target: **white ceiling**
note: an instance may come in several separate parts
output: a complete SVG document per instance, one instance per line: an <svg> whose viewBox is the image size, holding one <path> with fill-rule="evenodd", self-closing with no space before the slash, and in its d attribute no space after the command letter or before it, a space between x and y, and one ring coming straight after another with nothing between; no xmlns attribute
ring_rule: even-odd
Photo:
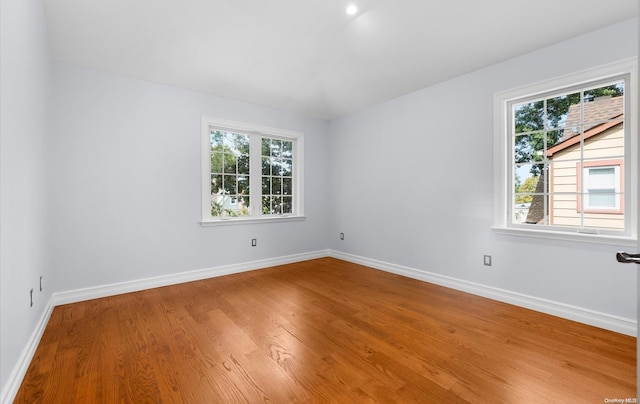
<svg viewBox="0 0 640 404"><path fill-rule="evenodd" d="M543 0L529 1L505 0L78 0L44 0L52 53L55 59L68 63L180 87L326 119L331 119L592 30L639 15L637 0ZM359 13L349 17L344 10L351 1L359 7Z"/></svg>

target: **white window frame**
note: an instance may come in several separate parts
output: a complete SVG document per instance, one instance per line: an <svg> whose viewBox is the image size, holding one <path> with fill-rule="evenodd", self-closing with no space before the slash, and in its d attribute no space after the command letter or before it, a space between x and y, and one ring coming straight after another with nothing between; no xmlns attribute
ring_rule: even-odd
<svg viewBox="0 0 640 404"><path fill-rule="evenodd" d="M638 77L637 58L635 57L538 83L494 94L494 210L493 231L500 234L598 243L631 246L637 246L638 184L638 156L640 151L638 147ZM625 88L625 157L624 172L625 184L624 188L625 232L589 231L567 228L543 226L538 227L518 225L511 223L513 205L512 198L513 175L512 170L513 144L510 136L508 104L513 100L553 92L619 76L626 76L627 82Z"/></svg>
<svg viewBox="0 0 640 404"><path fill-rule="evenodd" d="M220 119L206 116L201 117L201 148L202 152L201 169L201 225L206 226L257 223L262 223L278 221L304 220L304 164L303 156L304 146L304 136L303 132L274 128L241 122ZM250 139L250 196L262 195L261 137L293 141L293 213L280 215L262 214L262 208L261 197L259 197L260 203L250 203L250 215L237 217L226 216L220 217L211 216L211 142L210 138L211 130L217 130L248 135Z"/></svg>

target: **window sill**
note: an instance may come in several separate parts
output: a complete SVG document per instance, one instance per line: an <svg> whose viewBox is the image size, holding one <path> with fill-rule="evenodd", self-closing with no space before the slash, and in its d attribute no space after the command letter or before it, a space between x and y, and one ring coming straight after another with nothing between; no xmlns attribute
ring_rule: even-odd
<svg viewBox="0 0 640 404"><path fill-rule="evenodd" d="M217 219L209 221L201 221L200 223L202 227L233 225L249 224L264 223L285 222L296 221L302 221L306 219L306 216L275 216L277 217L269 216L271 217L249 218L239 218Z"/></svg>
<svg viewBox="0 0 640 404"><path fill-rule="evenodd" d="M512 236L517 236L538 238L555 240L559 240L606 245L637 247L637 239L630 236L621 236L597 234L579 233L572 233L546 230L517 228L497 227L492 227L492 231L497 234Z"/></svg>

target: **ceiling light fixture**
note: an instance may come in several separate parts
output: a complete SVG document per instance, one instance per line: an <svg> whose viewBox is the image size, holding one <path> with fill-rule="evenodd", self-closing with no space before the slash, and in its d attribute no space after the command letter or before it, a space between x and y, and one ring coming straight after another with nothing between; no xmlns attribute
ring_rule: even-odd
<svg viewBox="0 0 640 404"><path fill-rule="evenodd" d="M346 13L349 15L354 15L356 14L358 10L356 5L354 4L349 4L346 9Z"/></svg>

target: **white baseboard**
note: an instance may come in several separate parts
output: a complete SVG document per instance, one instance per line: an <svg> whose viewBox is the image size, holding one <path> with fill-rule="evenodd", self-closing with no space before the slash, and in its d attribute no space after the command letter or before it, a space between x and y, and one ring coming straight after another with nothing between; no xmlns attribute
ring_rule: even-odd
<svg viewBox="0 0 640 404"><path fill-rule="evenodd" d="M0 403L11 403L15 397L55 306L149 289L243 272L326 257L331 257L439 285L538 311L632 336L637 336L637 321L518 293L398 265L332 250L321 250L313 252L216 267L167 275L57 293L53 294L42 314L29 340L0 395Z"/></svg>
<svg viewBox="0 0 640 404"><path fill-rule="evenodd" d="M330 250L330 256L339 259L392 273L481 296L548 314L594 326L616 332L637 337L637 320L622 317L536 297L454 278L438 274L398 265L341 252Z"/></svg>
<svg viewBox="0 0 640 404"><path fill-rule="evenodd" d="M249 271L325 257L329 256L329 250L322 250L314 252L305 253L235 264L178 273L149 278L111 284L57 293L53 294L54 306L73 303L93 299L172 285Z"/></svg>
<svg viewBox="0 0 640 404"><path fill-rule="evenodd" d="M19 389L41 339L54 307L53 303L53 299L50 299L43 311L36 325L36 326L16 364L0 394L0 403L7 404L12 403Z"/></svg>
<svg viewBox="0 0 640 404"><path fill-rule="evenodd" d="M5 404L12 403L31 362L53 310L56 306L132 292L215 277L304 261L329 256L329 249L313 252L293 255L204 269L118 283L56 293L52 296L44 310L29 340L0 395L0 403Z"/></svg>

